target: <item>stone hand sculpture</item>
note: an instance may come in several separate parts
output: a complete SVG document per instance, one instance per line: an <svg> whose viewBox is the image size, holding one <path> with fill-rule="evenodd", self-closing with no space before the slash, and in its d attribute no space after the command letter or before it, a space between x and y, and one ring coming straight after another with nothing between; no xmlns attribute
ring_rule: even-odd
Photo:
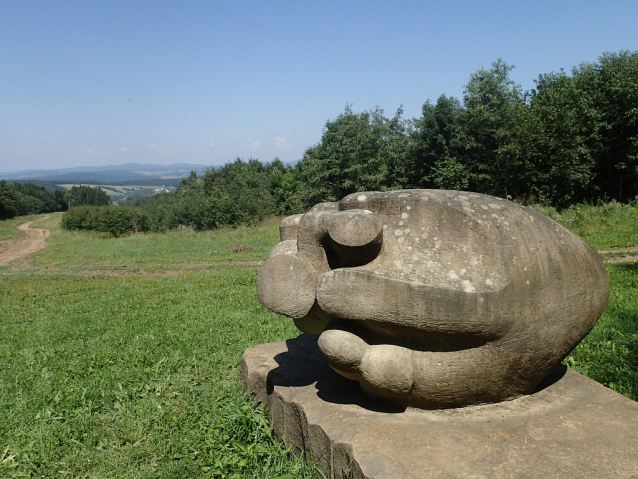
<svg viewBox="0 0 638 479"><path fill-rule="evenodd" d="M438 190L405 190L388 192L368 192L349 195L340 202L318 204L305 214L288 217L280 224L281 242L274 247L259 273L257 284L258 299L268 309L293 318L300 331L319 336L318 346L329 366L345 377L356 380L368 394L395 405L428 408L444 408L508 400L532 391L591 329L605 308L609 290L606 270L598 254L578 236L545 216L512 202L480 194Z"/></svg>

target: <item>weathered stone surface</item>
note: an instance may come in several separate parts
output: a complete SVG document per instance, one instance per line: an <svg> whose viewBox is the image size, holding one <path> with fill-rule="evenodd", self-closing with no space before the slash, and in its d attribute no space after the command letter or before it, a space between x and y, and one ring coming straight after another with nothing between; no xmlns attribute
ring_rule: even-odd
<svg viewBox="0 0 638 479"><path fill-rule="evenodd" d="M391 408L364 395L357 384L338 375L328 367L319 354L314 337L303 335L298 338L279 343L263 344L247 350L242 359L242 380L245 391L267 406L277 434L319 465L329 478L467 478L480 479L597 478L638 478L638 404L573 371L556 370L537 392L501 403L440 410L431 410Z"/></svg>
<svg viewBox="0 0 638 479"><path fill-rule="evenodd" d="M503 401L531 392L592 328L606 305L609 290L606 270L598 254L575 234L546 217L510 201L473 193L437 190L388 191L351 194L338 203L321 203L304 215L284 220L281 227L282 242L275 247L258 275L257 290L259 301L270 310L293 318L299 330L319 336L319 347L327 363L342 376L358 381L366 393L395 405L433 409Z"/></svg>

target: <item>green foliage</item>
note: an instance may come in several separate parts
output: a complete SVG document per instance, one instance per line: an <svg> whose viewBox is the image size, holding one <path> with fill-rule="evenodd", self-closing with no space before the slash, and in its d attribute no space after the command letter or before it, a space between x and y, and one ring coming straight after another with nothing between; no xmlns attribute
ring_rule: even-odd
<svg viewBox="0 0 638 479"><path fill-rule="evenodd" d="M618 53L607 53L602 55L596 63L585 63L573 71L573 79L582 93L590 98L598 116L596 143L591 147L596 160L596 172L595 183L602 197L624 201L635 198L638 193L638 52L622 51Z"/></svg>
<svg viewBox="0 0 638 479"><path fill-rule="evenodd" d="M276 165L268 164L264 165L260 161L250 158L246 163L238 157L233 163L229 163L217 170L207 170L204 176L204 194L209 201L211 210L216 214L214 221L216 225L223 224L229 225L240 224L248 224L256 220L262 219L273 214L277 211L272 192L273 187L271 178L273 170L277 170L277 174L283 174L283 164L278 161Z"/></svg>
<svg viewBox="0 0 638 479"><path fill-rule="evenodd" d="M465 86L464 102L465 108L462 119L465 130L467 162L470 172L470 190L504 197L523 194L526 173L525 164L519 157L517 141L525 118L526 108L525 101L519 85L515 84L509 77L509 73L514 67L498 59L489 70L482 69L471 75L470 82Z"/></svg>
<svg viewBox="0 0 638 479"><path fill-rule="evenodd" d="M468 173L464 164L466 158L464 132L461 126L463 108L457 99L441 95L434 106L428 101L423 105L422 118L415 120L412 132L413 142L410 161L409 184L423 188L468 189Z"/></svg>
<svg viewBox="0 0 638 479"><path fill-rule="evenodd" d="M102 206L110 204L110 198L102 188L83 185L79 186L73 186L67 194L67 201L71 207L80 206Z"/></svg>
<svg viewBox="0 0 638 479"><path fill-rule="evenodd" d="M509 78L512 66L499 59L488 69L482 69L472 74L464 92L463 102L442 95L434 105L429 100L424 104L421 118L402 122L399 111L391 121L379 110L357 114L348 107L336 120L327 122L321 141L307 150L299 165L299 181L296 196L306 208L322 201L334 201L356 191L398 188L440 188L469 190L518 200L524 203L540 202L563 208L579 202L605 200L630 201L638 194L638 51L603 54L597 62L582 64L569 75L564 72L539 75L534 91L525 92Z"/></svg>
<svg viewBox="0 0 638 479"><path fill-rule="evenodd" d="M8 183L4 180L0 180L0 220L12 218L18 215L18 211L15 203L16 203L15 193Z"/></svg>
<svg viewBox="0 0 638 479"><path fill-rule="evenodd" d="M295 195L299 185L299 164L295 167L285 166L277 157L270 165L265 165L269 173L272 196L277 214L286 214L304 212L304 207Z"/></svg>
<svg viewBox="0 0 638 479"><path fill-rule="evenodd" d="M48 191L45 187L27 183L21 183L9 184L3 180L0 183L0 220L12 218L16 216L21 216L60 211L65 211L67 208L64 191L60 190Z"/></svg>
<svg viewBox="0 0 638 479"><path fill-rule="evenodd" d="M149 231L149 219L136 208L112 206L110 205L101 207L91 206L81 206L72 208L62 217L62 227L68 230L91 230L108 233L110 235L116 237L129 232L136 232Z"/></svg>
<svg viewBox="0 0 638 479"><path fill-rule="evenodd" d="M216 212L211 208L210 199L204 193L204 178L198 175L193 171L190 176L183 179L175 192L159 195L142 207L142 211L150 213L154 204L159 205L158 214L153 222L157 225L156 230L169 229L181 227L190 227L196 230L203 230L213 228L218 225L215 216Z"/></svg>
<svg viewBox="0 0 638 479"><path fill-rule="evenodd" d="M203 177L193 172L182 180L175 191L128 202L118 207L114 206L71 208L62 221L63 228L70 230L91 230L105 232L115 237L130 232L163 231L185 227L200 231L211 229L226 225L248 225L279 212L289 212L299 208L291 194L296 183L290 167L285 167L279 159L270 164L264 164L252 158L246 162L238 157L234 162L216 170L208 170Z"/></svg>
<svg viewBox="0 0 638 479"><path fill-rule="evenodd" d="M440 189L461 190L468 190L470 182L470 173L465 165L455 158L449 156L445 156L436 161L435 165L432 169L431 175L435 187Z"/></svg>
<svg viewBox="0 0 638 479"><path fill-rule="evenodd" d="M306 150L299 169L299 181L296 196L300 204L307 208L321 201L336 201L346 195L358 191L403 188L406 174L406 161L409 143L406 124L401 119L402 110L400 108L392 119L384 117L382 109L355 114L348 105L343 112L336 120L327 122L320 143Z"/></svg>
<svg viewBox="0 0 638 479"><path fill-rule="evenodd" d="M531 92L530 115L521 139L533 170L532 176L533 194L541 200L559 206L564 206L591 198L594 194L592 182L596 160L592 153L592 142L596 142L596 124L599 114L588 95L582 95L572 78L561 72L538 76L536 83L537 88Z"/></svg>

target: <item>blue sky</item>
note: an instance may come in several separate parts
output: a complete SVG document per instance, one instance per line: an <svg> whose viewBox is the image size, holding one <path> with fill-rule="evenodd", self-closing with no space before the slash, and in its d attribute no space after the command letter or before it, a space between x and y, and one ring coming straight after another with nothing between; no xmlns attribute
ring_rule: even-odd
<svg viewBox="0 0 638 479"><path fill-rule="evenodd" d="M638 50L638 2L621 0L612 2L561 0L528 2L484 1L256 1L28 0L2 0L0 8L0 171L130 163L194 163L218 166L239 157L292 162L301 158L305 149L319 141L326 121L337 117L349 103L355 112L381 107L390 117L402 104L405 118L419 117L423 103L444 94L460 97L471 73L500 58L516 66L511 77L526 89L533 88L536 76L597 59L600 53L625 49Z"/></svg>

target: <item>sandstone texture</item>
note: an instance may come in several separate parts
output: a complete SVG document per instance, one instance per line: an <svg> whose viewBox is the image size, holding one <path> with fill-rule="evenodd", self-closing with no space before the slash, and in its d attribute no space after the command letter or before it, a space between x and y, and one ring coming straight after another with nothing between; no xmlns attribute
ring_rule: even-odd
<svg viewBox="0 0 638 479"><path fill-rule="evenodd" d="M244 390L268 407L270 418L279 437L305 454L308 462L321 468L328 478L393 478L397 479L422 478L525 479L552 478L638 478L638 404L571 370L556 369L535 393L502 403L436 410L390 407L365 395L355 382L343 378L330 369L320 355L315 337L303 335L298 338L279 343L263 344L247 350L242 359L241 370Z"/></svg>
<svg viewBox="0 0 638 479"><path fill-rule="evenodd" d="M321 203L305 214L286 218L281 225L281 243L275 246L258 275L257 294L262 304L273 311L291 317L302 332L319 336L318 346L326 362L342 376L358 382L365 392L394 406L434 409L498 402L531 393L591 329L605 308L609 290L606 270L598 254L577 235L548 218L508 200L473 193L438 190L407 190L357 193L344 198L340 203Z"/></svg>

